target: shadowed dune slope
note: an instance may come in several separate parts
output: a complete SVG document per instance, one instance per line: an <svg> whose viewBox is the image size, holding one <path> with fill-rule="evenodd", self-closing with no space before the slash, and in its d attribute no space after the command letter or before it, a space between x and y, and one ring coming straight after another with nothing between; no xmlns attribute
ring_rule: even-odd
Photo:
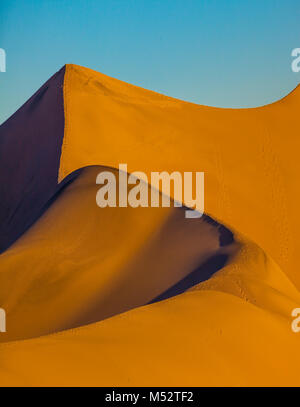
<svg viewBox="0 0 300 407"><path fill-rule="evenodd" d="M0 253L12 244L39 216L43 207L56 191L61 148L64 132L63 87L65 68L63 68L51 78L10 118L0 127Z"/></svg>
<svg viewBox="0 0 300 407"><path fill-rule="evenodd" d="M299 385L299 336L291 330L293 308L300 307L299 243L298 239L300 194L297 187L299 139L295 123L300 104L300 88L274 104L254 109L220 109L190 104L130 85L85 68L68 64L47 82L16 114L0 127L0 306L7 312L7 333L0 333L0 386L48 386L205 385L237 386L248 385ZM116 174L119 163L128 163L128 172L143 171L149 176L151 171L205 171L205 215L199 219L185 219L183 208L99 208L96 204L96 176L102 170Z"/></svg>

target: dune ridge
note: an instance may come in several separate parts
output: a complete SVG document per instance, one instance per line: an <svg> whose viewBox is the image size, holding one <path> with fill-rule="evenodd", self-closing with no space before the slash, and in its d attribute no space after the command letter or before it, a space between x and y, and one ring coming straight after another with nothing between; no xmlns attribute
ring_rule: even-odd
<svg viewBox="0 0 300 407"><path fill-rule="evenodd" d="M300 285L297 230L300 225L297 210L300 198L296 183L300 165L297 156L298 139L293 120L300 106L300 88L280 101L260 108L244 109L223 109L190 104L130 85L83 67L68 64L55 75L14 115L0 127L0 292L0 304L7 312L7 332L0 335L0 386L164 385L231 385L299 385L297 346L300 340L291 329L291 311L300 305ZM129 171L196 171L205 171L205 215L199 219L185 219L183 208L98 208L96 204L96 175L103 169L117 173L116 168L122 162L127 162Z"/></svg>

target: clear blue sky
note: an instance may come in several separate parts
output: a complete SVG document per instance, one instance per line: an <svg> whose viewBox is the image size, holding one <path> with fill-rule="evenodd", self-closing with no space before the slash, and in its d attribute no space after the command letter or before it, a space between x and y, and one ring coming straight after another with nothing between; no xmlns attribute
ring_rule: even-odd
<svg viewBox="0 0 300 407"><path fill-rule="evenodd" d="M0 123L9 116L44 82L65 63L74 63L85 66L134 84L172 96L201 104L225 107L251 107L266 104L281 98L300 83L300 75L291 71L291 50L300 47L300 0L0 0L0 48L5 48L7 55L7 73L0 73Z"/></svg>

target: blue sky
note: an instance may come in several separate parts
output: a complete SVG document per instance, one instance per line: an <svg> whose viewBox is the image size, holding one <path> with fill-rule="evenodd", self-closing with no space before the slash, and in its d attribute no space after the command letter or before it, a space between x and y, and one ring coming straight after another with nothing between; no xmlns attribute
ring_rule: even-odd
<svg viewBox="0 0 300 407"><path fill-rule="evenodd" d="M281 98L295 88L300 81L300 74L291 71L291 50L300 47L300 0L295 0L0 0L0 47L7 51L7 73L0 73L0 123L10 116L23 103L55 72L66 63L74 63L88 67L133 84L185 100L206 105L226 107L252 107L266 104Z"/></svg>

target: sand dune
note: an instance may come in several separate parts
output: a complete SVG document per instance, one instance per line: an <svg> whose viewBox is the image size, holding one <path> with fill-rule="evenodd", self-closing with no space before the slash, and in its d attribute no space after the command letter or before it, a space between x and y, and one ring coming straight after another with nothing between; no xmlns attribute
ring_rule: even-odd
<svg viewBox="0 0 300 407"><path fill-rule="evenodd" d="M7 311L7 333L0 333L0 385L56 385L117 385L298 385L299 337L291 329L291 311L300 305L299 243L297 238L299 195L296 182L300 164L297 156L299 144L294 123L300 104L300 88L275 104L253 109L220 109L190 104L130 85L82 67L69 64L55 75L14 115L0 127L0 306ZM96 175L104 169L117 175L116 167L125 161L129 171L205 171L205 215L199 219L185 219L184 208L99 208L96 204Z"/></svg>
<svg viewBox="0 0 300 407"><path fill-rule="evenodd" d="M183 208L104 208L100 210L95 203L97 188L95 181L101 167L88 167L59 195L45 213L15 245L1 255L1 305L7 311L8 326L7 333L0 336L0 341L8 341L39 336L97 321L150 302L209 260L213 263L212 272L217 271L220 266L213 260L222 254L229 258L235 254L237 248L232 239L225 246L220 244L221 230L206 217L186 221Z"/></svg>

